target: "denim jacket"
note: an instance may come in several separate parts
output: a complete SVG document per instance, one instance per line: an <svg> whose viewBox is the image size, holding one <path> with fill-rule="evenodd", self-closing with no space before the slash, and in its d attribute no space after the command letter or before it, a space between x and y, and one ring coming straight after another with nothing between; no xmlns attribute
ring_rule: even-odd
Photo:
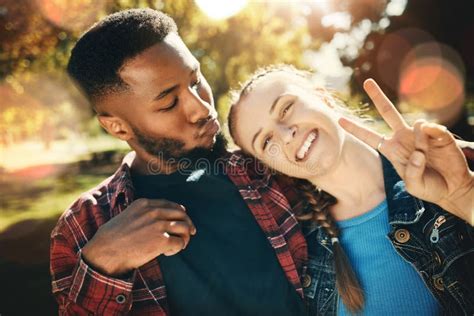
<svg viewBox="0 0 474 316"><path fill-rule="evenodd" d="M412 265L420 275L428 288L439 302L443 309L442 313L449 315L474 315L474 229L464 221L454 216L435 205L418 199L412 196L406 191L404 183L400 178L389 161L381 155L382 160L384 180L391 230L387 236L400 256ZM308 245L308 264L302 278L305 297L308 305L309 315L337 315L338 294L335 285L335 274L333 266L333 258L330 240L324 230L314 224L303 224L303 229Z"/></svg>

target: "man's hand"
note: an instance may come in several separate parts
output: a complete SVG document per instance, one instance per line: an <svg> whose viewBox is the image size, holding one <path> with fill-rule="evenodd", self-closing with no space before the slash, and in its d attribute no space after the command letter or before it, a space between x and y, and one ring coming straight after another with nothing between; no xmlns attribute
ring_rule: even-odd
<svg viewBox="0 0 474 316"><path fill-rule="evenodd" d="M411 127L407 124L391 102L384 94L374 80L369 79L364 82L364 88L385 121L393 129L393 134L389 137L383 136L365 127L343 118L340 121L341 126L353 135L375 149L379 150L393 165L399 175L404 181L409 193L419 198L439 205L443 208L473 225L473 220L474 173L470 172L465 158L453 136L444 126L419 120Z"/></svg>
<svg viewBox="0 0 474 316"><path fill-rule="evenodd" d="M162 254L169 256L177 253L186 247L190 240L190 235L196 234L196 228L186 213L184 206L164 200L138 199L118 215L100 227L95 235L85 246L82 250L83 259L94 268L101 272L111 276L118 276L129 272Z"/></svg>

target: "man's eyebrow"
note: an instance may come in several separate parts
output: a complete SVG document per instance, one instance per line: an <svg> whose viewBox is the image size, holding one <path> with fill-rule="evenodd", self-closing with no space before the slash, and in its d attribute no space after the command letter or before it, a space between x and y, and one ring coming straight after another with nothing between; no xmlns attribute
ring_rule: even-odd
<svg viewBox="0 0 474 316"><path fill-rule="evenodd" d="M179 85L175 85L171 87L164 90L157 95L154 99L154 101L160 100L175 90L178 86ZM200 68L200 65L198 64L194 66L193 66L192 70L191 70L189 75L191 76L198 72Z"/></svg>
<svg viewBox="0 0 474 316"><path fill-rule="evenodd" d="M154 98L154 102L155 101L159 100L163 98L172 92L176 89L177 89L178 85L175 85L171 87L166 89L159 93L159 95Z"/></svg>
<svg viewBox="0 0 474 316"><path fill-rule="evenodd" d="M260 128L256 134L254 136L252 140L252 147L254 151L256 151L255 146L255 141L261 132L262 130L262 128Z"/></svg>

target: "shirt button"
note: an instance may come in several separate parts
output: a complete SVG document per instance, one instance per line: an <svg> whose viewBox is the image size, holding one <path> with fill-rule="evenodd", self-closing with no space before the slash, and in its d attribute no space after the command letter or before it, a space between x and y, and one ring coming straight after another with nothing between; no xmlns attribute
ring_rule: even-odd
<svg viewBox="0 0 474 316"><path fill-rule="evenodd" d="M434 282L434 285L438 290L443 291L444 291L444 283L441 277L437 277L436 279L435 277L433 284Z"/></svg>
<svg viewBox="0 0 474 316"><path fill-rule="evenodd" d="M303 288L306 288L310 286L311 284L311 277L307 274L306 273L303 277L302 284Z"/></svg>
<svg viewBox="0 0 474 316"><path fill-rule="evenodd" d="M120 295L117 295L115 299L118 304L124 304L126 301L126 296L122 294L118 294Z"/></svg>
<svg viewBox="0 0 474 316"><path fill-rule="evenodd" d="M410 233L405 229L398 229L395 233L395 237L396 241L403 244L404 243L408 242L410 238Z"/></svg>

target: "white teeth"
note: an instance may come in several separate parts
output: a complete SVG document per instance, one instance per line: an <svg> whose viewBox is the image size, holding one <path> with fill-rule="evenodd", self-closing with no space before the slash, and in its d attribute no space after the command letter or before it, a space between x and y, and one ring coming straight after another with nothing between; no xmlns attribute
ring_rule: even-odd
<svg viewBox="0 0 474 316"><path fill-rule="evenodd" d="M316 132L311 132L306 139L301 147L298 151L296 156L298 160L299 159L303 159L307 153L312 143L315 139L317 135Z"/></svg>

